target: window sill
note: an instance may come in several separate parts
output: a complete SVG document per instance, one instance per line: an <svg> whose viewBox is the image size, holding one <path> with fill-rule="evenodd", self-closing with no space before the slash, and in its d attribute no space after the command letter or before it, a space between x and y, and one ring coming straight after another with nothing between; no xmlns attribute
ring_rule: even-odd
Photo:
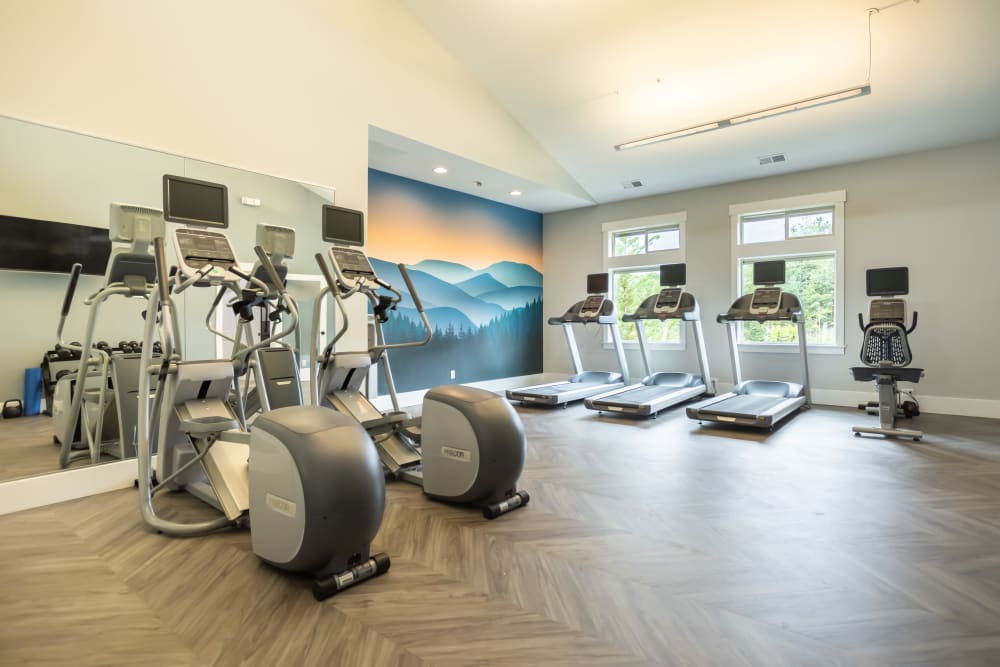
<svg viewBox="0 0 1000 667"><path fill-rule="evenodd" d="M789 354L799 354L799 345L786 343L774 344L747 343L739 343L738 348L741 353L766 353ZM845 345L812 345L807 348L808 354L813 355L838 355L843 356L845 353Z"/></svg>
<svg viewBox="0 0 1000 667"><path fill-rule="evenodd" d="M685 343L648 343L647 347L651 351L661 350L670 351L682 351L686 349ZM639 344L635 341L622 341L623 346L626 350L631 349L639 349ZM613 343L606 341L602 343L603 349L610 350L614 349Z"/></svg>

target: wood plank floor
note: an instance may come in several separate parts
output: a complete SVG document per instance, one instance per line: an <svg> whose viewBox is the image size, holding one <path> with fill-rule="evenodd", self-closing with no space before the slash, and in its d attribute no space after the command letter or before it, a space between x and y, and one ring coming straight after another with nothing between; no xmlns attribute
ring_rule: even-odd
<svg viewBox="0 0 1000 667"><path fill-rule="evenodd" d="M0 664L323 665L1000 665L1000 421L924 415L914 422L928 434L922 443L854 438L849 426L874 419L853 411L819 408L803 413L769 435L698 426L678 409L641 423L602 416L578 406L563 410L519 409L529 435L529 460L522 484L533 496L529 507L490 523L476 512L432 502L407 483L390 483L385 520L374 546L392 555L391 572L323 603L313 602L306 580L287 576L256 561L247 532L183 540L154 535L141 527L134 490L125 490L0 518ZM203 506L181 494L163 500L177 514L202 514Z"/></svg>
<svg viewBox="0 0 1000 667"><path fill-rule="evenodd" d="M0 482L30 476L60 471L59 462L60 448L53 443L53 417L43 415L0 420ZM72 469L82 468L91 465L89 458L75 460L71 465ZM102 452L101 463L119 460Z"/></svg>

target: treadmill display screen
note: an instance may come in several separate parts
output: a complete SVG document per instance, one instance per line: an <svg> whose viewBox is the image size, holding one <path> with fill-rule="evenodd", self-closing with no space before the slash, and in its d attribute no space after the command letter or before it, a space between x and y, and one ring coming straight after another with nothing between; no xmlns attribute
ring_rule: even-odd
<svg viewBox="0 0 1000 667"><path fill-rule="evenodd" d="M589 274L587 277L587 294L606 294L609 289L609 277L608 273L600 273L598 274Z"/></svg>
<svg viewBox="0 0 1000 667"><path fill-rule="evenodd" d="M868 296L893 296L904 295L908 293L908 267L894 267L890 268L870 269L866 271L866 287Z"/></svg>
<svg viewBox="0 0 1000 667"><path fill-rule="evenodd" d="M660 287L676 287L686 285L686 263L676 263L678 264L661 265L659 269L660 271Z"/></svg>
<svg viewBox="0 0 1000 667"><path fill-rule="evenodd" d="M763 288L758 288L753 294L751 306L751 310L773 311L777 310L780 303L781 289L776 287L767 287Z"/></svg>
<svg viewBox="0 0 1000 667"><path fill-rule="evenodd" d="M661 311L674 310L678 307L683 289L677 288L669 288L661 290L656 302L655 307L656 311Z"/></svg>
<svg viewBox="0 0 1000 667"><path fill-rule="evenodd" d="M753 281L754 285L779 285L785 282L785 260L774 260L772 261L761 261L753 263Z"/></svg>
<svg viewBox="0 0 1000 667"><path fill-rule="evenodd" d="M599 314L603 306L605 300L602 295L591 295L586 298L580 308L579 314L582 316L591 317Z"/></svg>

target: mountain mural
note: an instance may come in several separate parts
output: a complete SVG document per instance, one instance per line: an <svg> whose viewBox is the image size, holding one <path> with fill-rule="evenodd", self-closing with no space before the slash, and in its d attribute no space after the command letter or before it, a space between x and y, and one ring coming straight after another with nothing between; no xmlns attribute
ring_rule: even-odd
<svg viewBox="0 0 1000 667"><path fill-rule="evenodd" d="M507 310L521 306L534 300L542 298L542 289L539 287L513 287L496 290L479 295L478 298L484 301L496 304Z"/></svg>
<svg viewBox="0 0 1000 667"><path fill-rule="evenodd" d="M442 280L451 283L456 283L467 279L471 277L476 273L473 269L458 263L441 260L432 259L430 260L424 260L407 269L422 271Z"/></svg>
<svg viewBox="0 0 1000 667"><path fill-rule="evenodd" d="M390 353L397 390L402 391L451 382L469 382L515 374L526 375L541 369L541 286L505 286L491 271L495 271L514 283L536 280L532 273L513 262L502 262L478 271L457 263L424 260L407 269L432 328L432 339L426 347L397 349ZM418 340L425 335L418 311L396 264L372 256L370 261L378 276L403 293L401 303L382 327L388 343ZM445 276L472 276L454 284L434 275L432 271ZM379 392L384 394L386 385L380 368Z"/></svg>
<svg viewBox="0 0 1000 667"><path fill-rule="evenodd" d="M506 309L494 303L481 300L467 293L461 288L423 271L408 267L408 273L426 311L438 307L449 307L459 310L475 324L484 324L502 314ZM405 283L396 265L392 263L372 257L371 262L377 274L406 295L401 305L415 307L409 296Z"/></svg>
<svg viewBox="0 0 1000 667"><path fill-rule="evenodd" d="M481 274L460 282L456 285L472 296L480 297L482 294L505 289L508 287L494 278L494 277L488 274Z"/></svg>
<svg viewBox="0 0 1000 667"><path fill-rule="evenodd" d="M528 286L542 288L542 274L532 267L526 264L508 261L502 261L493 264L477 272L476 275L488 274L508 287Z"/></svg>
<svg viewBox="0 0 1000 667"><path fill-rule="evenodd" d="M542 214L369 168L368 183L367 249L376 273L404 295L382 328L387 343L423 340L426 331L396 264L404 261L433 333L426 345L393 349L388 353L397 390L403 392L457 382L462 383L536 374L542 371L542 333L544 328L542 296ZM380 365L379 393L386 393L384 366Z"/></svg>

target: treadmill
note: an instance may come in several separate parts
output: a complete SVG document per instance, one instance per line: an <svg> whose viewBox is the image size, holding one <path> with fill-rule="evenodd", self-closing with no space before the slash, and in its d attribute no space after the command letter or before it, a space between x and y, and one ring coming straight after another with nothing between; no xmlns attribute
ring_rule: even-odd
<svg viewBox="0 0 1000 667"><path fill-rule="evenodd" d="M718 316L716 321L726 324L731 355L735 385L732 391L688 408L687 417L703 422L707 421L766 429L771 429L782 420L802 408L810 408L808 363L804 316L798 297L779 288L785 281L785 260L754 262L753 270L754 292L738 298L727 312ZM742 321L791 321L797 325L798 333L797 337L803 372L803 383L755 380L743 380L735 330L736 324Z"/></svg>
<svg viewBox="0 0 1000 667"><path fill-rule="evenodd" d="M606 297L609 285L608 273L587 275L588 297L572 305L562 316L549 318L548 325L562 325L566 338L575 374L564 381L529 386L506 391L506 397L511 401L518 401L524 404L551 406L558 405L565 407L568 403L623 387L629 379L624 351L619 332L614 303ZM592 323L608 327L618 359L620 373L604 371L583 371L573 328L576 325L584 325Z"/></svg>
<svg viewBox="0 0 1000 667"><path fill-rule="evenodd" d="M623 316L623 322L635 322L642 359L647 376L638 383L585 399L585 406L592 410L636 416L655 418L658 412L679 403L710 393L714 394L714 385L710 385L711 381L700 318L699 306L696 297L682 289L686 282L686 264L660 265L660 292L645 299L635 312ZM701 374L677 372L652 372L644 321L669 319L685 321L691 323Z"/></svg>

